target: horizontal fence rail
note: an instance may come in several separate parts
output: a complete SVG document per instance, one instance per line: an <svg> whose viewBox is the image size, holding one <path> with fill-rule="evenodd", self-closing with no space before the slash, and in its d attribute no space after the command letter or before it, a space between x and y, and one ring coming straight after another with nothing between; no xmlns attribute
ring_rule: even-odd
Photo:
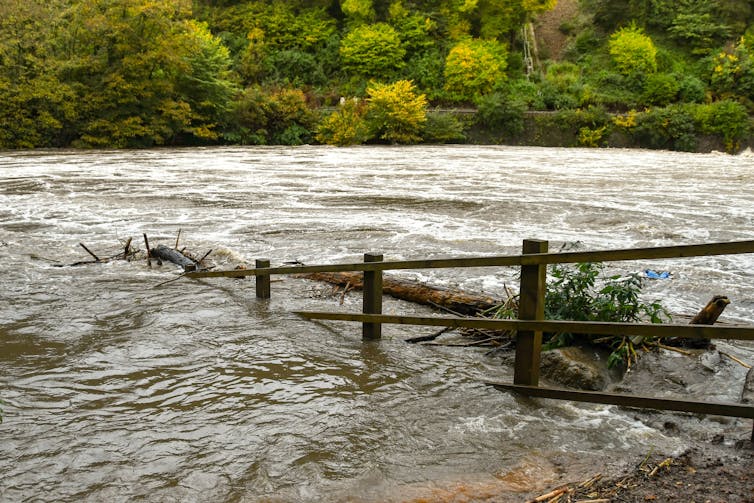
<svg viewBox="0 0 754 503"><path fill-rule="evenodd" d="M486 384L504 391L512 391L534 397L614 405L628 407L643 408L705 414L746 418L754 418L754 405L739 404L709 401L701 402L695 401L610 393L557 388L548 388L536 386L515 385L498 382L486 382Z"/></svg>
<svg viewBox="0 0 754 503"><path fill-rule="evenodd" d="M624 335L666 338L675 337L694 339L721 339L754 341L754 327L744 326L721 326L677 324L619 323L552 320L517 320L441 317L431 317L321 312L298 311L294 313L310 320L319 320L408 325L479 329L488 330L512 331L529 330L556 333L580 333L617 336Z"/></svg>
<svg viewBox="0 0 754 503"><path fill-rule="evenodd" d="M646 260L754 253L754 240L688 245L610 250L579 252L543 253L481 257L369 262L337 264L292 266L231 270L187 272L184 277L191 278L240 277L262 275L284 275L323 272L377 271L394 270L513 266L589 262L602 262L636 260Z"/></svg>

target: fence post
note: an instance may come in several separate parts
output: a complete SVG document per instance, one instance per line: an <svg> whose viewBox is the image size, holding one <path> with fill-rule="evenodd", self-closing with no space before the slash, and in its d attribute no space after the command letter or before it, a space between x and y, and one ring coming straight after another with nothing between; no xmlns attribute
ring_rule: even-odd
<svg viewBox="0 0 754 503"><path fill-rule="evenodd" d="M383 276L381 269L373 271L364 271L363 282L363 314L382 314ZM381 323L362 323L362 336L363 340L376 340L381 338ZM364 263L376 262L380 262L384 259L382 254L376 254L368 253L364 255Z"/></svg>
<svg viewBox="0 0 754 503"><path fill-rule="evenodd" d="M537 265L522 265L521 270L519 307L519 320L544 320L544 304L546 277L546 263ZM542 331L518 331L516 338L516 352L514 370L514 383L523 385L538 386L542 339ZM540 240L524 240L522 254L546 253L548 249L548 242Z"/></svg>
<svg viewBox="0 0 754 503"><path fill-rule="evenodd" d="M271 279L269 274L263 275L258 274L255 278L256 282L256 298L263 299L271 299ZM257 259L255 262L255 268L270 268L270 259Z"/></svg>

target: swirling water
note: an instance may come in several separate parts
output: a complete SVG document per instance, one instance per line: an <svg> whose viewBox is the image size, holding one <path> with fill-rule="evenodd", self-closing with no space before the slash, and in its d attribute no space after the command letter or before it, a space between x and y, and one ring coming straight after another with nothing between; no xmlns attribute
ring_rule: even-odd
<svg viewBox="0 0 754 503"><path fill-rule="evenodd" d="M183 244L199 255L209 250L219 268L266 257L275 265L288 261L319 263L359 261L363 252L379 252L392 259L517 253L524 238L548 239L552 250L565 246L596 249L753 239L754 235L754 157L618 150L424 146L420 147L159 149L142 151L45 151L0 153L0 407L0 501L401 501L415 498L452 499L455 490L478 498L535 488L618 455L682 449L691 439L650 428L638 415L612 407L520 399L483 386L483 379L510 380L512 369L481 350L408 345L402 339L427 329L385 326L383 341L362 344L358 325L305 322L291 313L297 309L359 310L359 293L331 297L326 287L294 277L274 282L271 301L256 300L251 280L181 280L154 287L179 273L170 265L148 268L144 260L56 268L88 258L79 241L101 255L116 253L127 237L172 245L180 228ZM727 321L754 322L754 257L743 255L611 265L623 274L651 268L673 271L673 280L647 283L646 295L660 297L673 312L692 313L713 294L724 293L733 301L725 314ZM517 281L514 269L407 271L410 277L499 296ZM428 313L425 309L386 298L386 313ZM741 433L751 425L735 420L709 427ZM740 357L754 360L751 347L731 345ZM737 387L721 392L735 399Z"/></svg>

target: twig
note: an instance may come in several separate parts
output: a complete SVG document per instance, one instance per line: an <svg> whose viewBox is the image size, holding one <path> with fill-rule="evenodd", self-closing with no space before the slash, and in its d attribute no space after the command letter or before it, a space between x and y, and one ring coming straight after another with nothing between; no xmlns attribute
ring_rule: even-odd
<svg viewBox="0 0 754 503"><path fill-rule="evenodd" d="M580 484L579 485L580 488L589 488L602 478L602 474L598 474Z"/></svg>
<svg viewBox="0 0 754 503"><path fill-rule="evenodd" d="M429 304L434 307L438 309L446 312L450 314L452 314L461 318L465 318L466 316L450 309L430 301Z"/></svg>
<svg viewBox="0 0 754 503"><path fill-rule="evenodd" d="M527 501L527 503L540 503L552 500L553 499L562 495L568 491L568 487L564 487L557 489Z"/></svg>
<svg viewBox="0 0 754 503"><path fill-rule="evenodd" d="M157 288L169 283L171 283L177 281L181 279L185 276L186 273L184 272L177 277L169 280L167 280L153 286L153 288Z"/></svg>
<svg viewBox="0 0 754 503"><path fill-rule="evenodd" d="M151 255L147 234L143 232L143 235L145 242L147 257L147 261L148 267L152 268L151 267L151 262L150 257L151 259Z"/></svg>
<svg viewBox="0 0 754 503"><path fill-rule="evenodd" d="M744 367L749 369L753 367L734 356L728 353L719 350L719 354L727 357Z"/></svg>
<svg viewBox="0 0 754 503"><path fill-rule="evenodd" d="M405 340L405 342L410 343L416 343L421 342L432 341L441 335L453 329L450 327L446 327L430 335L413 337Z"/></svg>
<svg viewBox="0 0 754 503"><path fill-rule="evenodd" d="M179 241L181 233L181 229L179 228L178 230L176 239L174 249L177 250L178 248Z"/></svg>
<svg viewBox="0 0 754 503"><path fill-rule="evenodd" d="M100 258L90 250L82 243L79 243L80 246L88 253L98 262L100 262Z"/></svg>
<svg viewBox="0 0 754 503"><path fill-rule="evenodd" d="M208 256L212 253L213 250L211 248L208 252L197 261L196 260L197 264L199 264Z"/></svg>
<svg viewBox="0 0 754 503"><path fill-rule="evenodd" d="M132 237L129 237L124 247L124 251L123 256L124 259L127 259L129 254L130 254L130 246L132 241Z"/></svg>
<svg viewBox="0 0 754 503"><path fill-rule="evenodd" d="M339 305L343 305L344 304L345 296L351 288L352 286L350 280L345 286L339 300Z"/></svg>
<svg viewBox="0 0 754 503"><path fill-rule="evenodd" d="M665 345L659 342L656 342L652 344L654 345L665 350L673 351L687 356L692 356L693 353L690 352L682 349L670 346Z"/></svg>

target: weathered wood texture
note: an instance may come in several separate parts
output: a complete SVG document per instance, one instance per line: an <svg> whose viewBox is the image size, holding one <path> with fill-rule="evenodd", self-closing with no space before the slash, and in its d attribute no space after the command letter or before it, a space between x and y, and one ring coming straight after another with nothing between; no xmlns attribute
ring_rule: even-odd
<svg viewBox="0 0 754 503"><path fill-rule="evenodd" d="M750 326L717 325L713 326L701 325L598 322L554 320L518 320L478 318L464 318L440 316L429 317L388 315L374 315L355 313L342 313L299 311L295 313L307 319L316 320L349 321L354 322L375 322L392 324L481 329L490 330L533 330L547 332L563 332L620 336L621 335L640 335L648 337L676 337L714 339L724 339L754 341L754 327Z"/></svg>
<svg viewBox="0 0 754 503"><path fill-rule="evenodd" d="M500 301L487 296L473 294L424 284L414 281L400 279L387 275L383 275L383 293L392 297L424 305L439 306L457 313L467 315L474 315L498 305ZM304 278L356 289L363 289L363 273L351 272L337 272L331 273L323 272L300 275Z"/></svg>
<svg viewBox="0 0 754 503"><path fill-rule="evenodd" d="M523 265L521 269L519 308L518 318L522 320L544 320L544 305L546 281L546 265L541 264ZM514 382L517 384L537 386L539 378L542 341L542 330L518 330L516 336L516 353L514 367ZM522 251L523 255L530 254L546 253L548 249L548 242L539 240L524 240Z"/></svg>
<svg viewBox="0 0 754 503"><path fill-rule="evenodd" d="M278 267L262 271L256 269L194 272L187 274L187 278L238 277L265 274L296 274L301 273L423 269L439 268L513 266L543 264L590 262L604 262L630 260L652 260L657 259L754 253L754 240L744 241L660 247L581 252L549 253L522 255L396 261L385 261L381 262L294 266Z"/></svg>
<svg viewBox="0 0 754 503"><path fill-rule="evenodd" d="M363 274L363 313L370 314L382 314L382 301L384 282L383 271L368 271ZM365 340L377 340L381 338L382 332L382 325L379 323L362 323L362 338ZM364 262L380 262L384 259L382 254L364 254Z"/></svg>
<svg viewBox="0 0 754 503"><path fill-rule="evenodd" d="M186 271L194 271L197 269L197 265L194 261L177 251L164 245L159 245L156 247L151 249L149 253L151 257L171 262L180 266Z"/></svg>

